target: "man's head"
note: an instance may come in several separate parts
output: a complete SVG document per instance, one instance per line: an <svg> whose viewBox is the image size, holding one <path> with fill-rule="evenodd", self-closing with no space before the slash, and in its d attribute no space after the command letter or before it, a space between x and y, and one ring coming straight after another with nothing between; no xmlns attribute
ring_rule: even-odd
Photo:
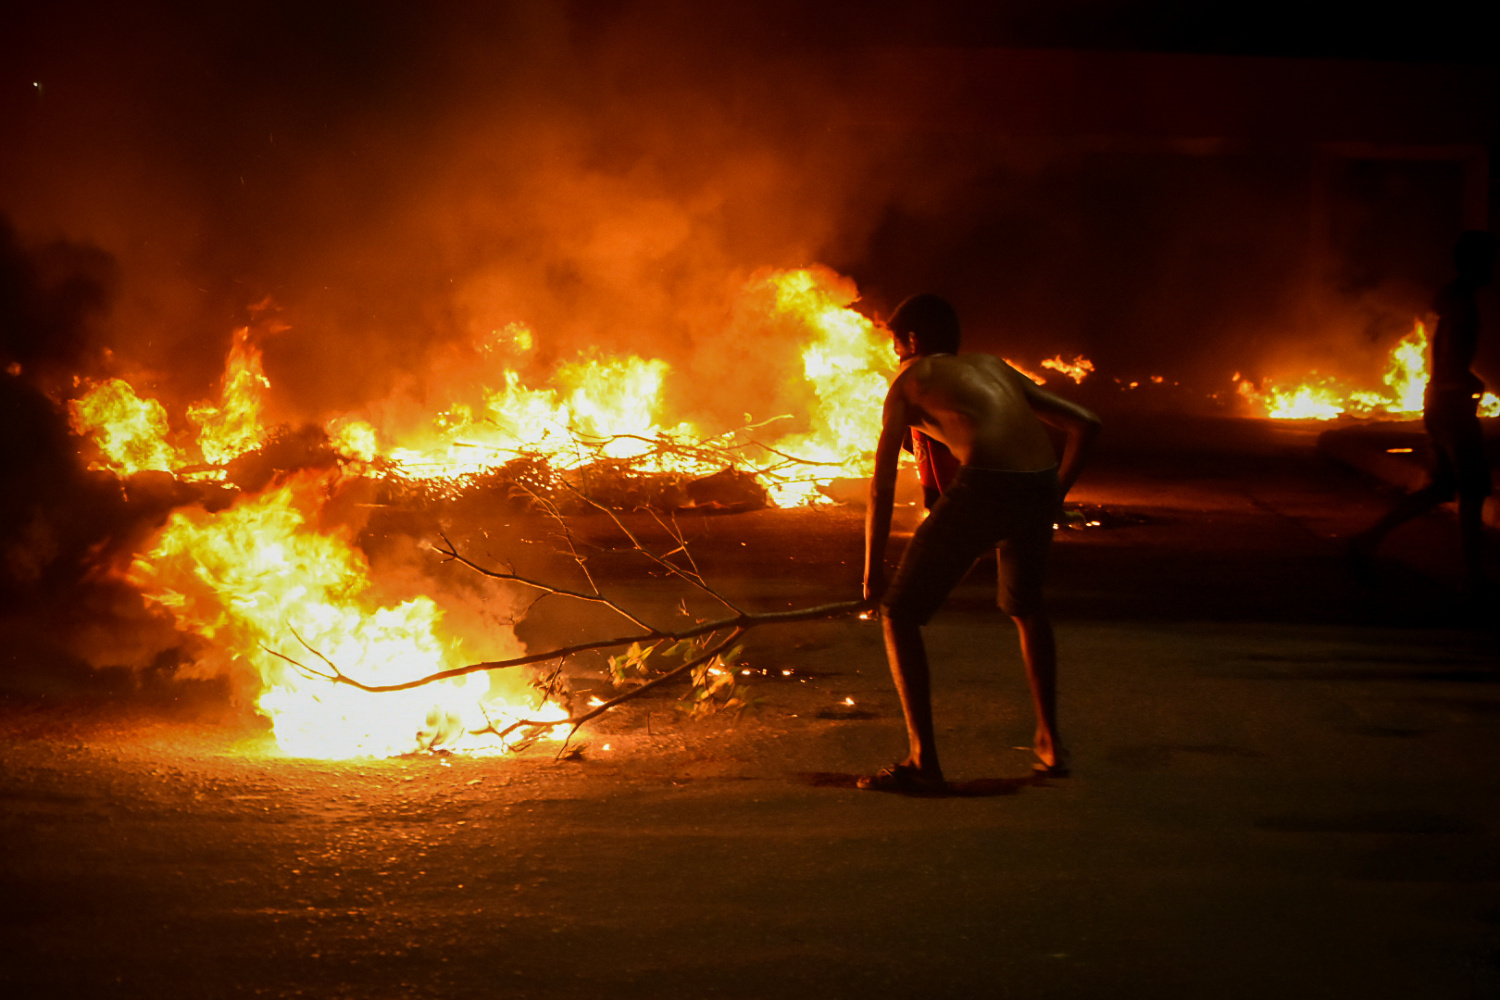
<svg viewBox="0 0 1500 1000"><path fill-rule="evenodd" d="M895 337L897 352L902 358L941 353L957 353L960 341L960 325L955 309L948 301L934 294L922 293L908 298L899 305L886 324Z"/></svg>
<svg viewBox="0 0 1500 1000"><path fill-rule="evenodd" d="M1454 262L1460 277L1477 286L1486 284L1493 275L1497 254L1497 240L1493 234L1478 230L1468 230L1460 236L1454 247Z"/></svg>

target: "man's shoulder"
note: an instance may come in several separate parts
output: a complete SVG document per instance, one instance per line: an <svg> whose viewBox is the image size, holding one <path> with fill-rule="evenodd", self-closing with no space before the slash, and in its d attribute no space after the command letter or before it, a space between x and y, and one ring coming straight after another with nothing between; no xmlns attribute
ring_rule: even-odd
<svg viewBox="0 0 1500 1000"><path fill-rule="evenodd" d="M1440 316L1450 315L1459 311L1472 310L1477 307L1476 296L1472 290L1458 281L1454 280L1442 286L1433 298L1432 309Z"/></svg>

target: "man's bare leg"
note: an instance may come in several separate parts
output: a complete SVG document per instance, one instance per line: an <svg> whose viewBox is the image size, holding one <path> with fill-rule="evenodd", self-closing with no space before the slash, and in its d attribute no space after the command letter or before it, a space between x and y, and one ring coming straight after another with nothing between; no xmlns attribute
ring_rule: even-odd
<svg viewBox="0 0 1500 1000"><path fill-rule="evenodd" d="M1019 633L1021 651L1028 675L1037 717L1037 725L1033 749L1043 770L1064 774L1068 764L1058 733L1056 703L1056 649L1054 631L1045 612L1024 616L1012 616Z"/></svg>
<svg viewBox="0 0 1500 1000"><path fill-rule="evenodd" d="M1446 498L1429 485L1406 495L1372 526L1350 537L1348 541L1348 552L1356 567L1363 570L1384 538L1398 527L1425 514L1440 504Z"/></svg>
<svg viewBox="0 0 1500 1000"><path fill-rule="evenodd" d="M1459 522L1461 547L1464 570L1464 588L1472 594L1480 594L1488 589L1488 579L1484 570L1483 552L1484 548L1483 508L1485 495L1461 494L1459 498Z"/></svg>
<svg viewBox="0 0 1500 1000"><path fill-rule="evenodd" d="M920 624L884 617L882 622L887 654L892 676L901 700L908 732L910 752L903 764L917 770L923 777L939 783L943 780L937 754L931 702L929 669Z"/></svg>

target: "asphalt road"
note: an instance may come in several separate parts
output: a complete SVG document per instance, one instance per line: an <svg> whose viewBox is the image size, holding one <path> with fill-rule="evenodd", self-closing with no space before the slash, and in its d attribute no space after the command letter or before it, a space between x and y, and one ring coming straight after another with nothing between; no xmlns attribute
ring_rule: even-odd
<svg viewBox="0 0 1500 1000"><path fill-rule="evenodd" d="M1029 777L1030 709L1011 625L990 608L981 566L929 628L940 742L955 795L916 799L855 790L852 781L902 753L901 720L873 624L845 620L756 632L746 650L761 711L739 719L678 720L669 695L636 702L584 736L582 756L473 759L443 755L333 763L285 758L217 686L80 668L16 620L5 624L9 657L0 720L0 886L6 901L0 984L7 996L638 997L1478 998L1500 996L1500 673L1493 608L1457 600L1456 528L1440 514L1402 531L1366 581L1346 573L1339 538L1370 522L1390 499L1379 486L1316 456L1314 431L1258 423L1169 419L1116 426L1075 500L1101 505L1107 526L1062 533L1053 559L1063 733L1074 749L1075 777L1041 782ZM851 511L763 512L687 522L700 565L736 599L769 610L855 595L860 518ZM644 605L669 599L659 581L636 588ZM600 671L580 664L573 683L603 688ZM632 581L622 552L614 582Z"/></svg>

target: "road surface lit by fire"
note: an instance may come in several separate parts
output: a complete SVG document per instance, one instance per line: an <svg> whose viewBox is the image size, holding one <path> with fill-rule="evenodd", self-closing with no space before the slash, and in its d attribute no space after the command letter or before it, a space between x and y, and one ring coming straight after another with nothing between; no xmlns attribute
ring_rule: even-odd
<svg viewBox="0 0 1500 1000"><path fill-rule="evenodd" d="M1053 593L1063 657L1062 720L1079 765L1074 779L1034 784L1028 777L1029 704L1011 629L988 605L988 584L976 575L930 627L944 763L962 795L930 801L858 792L852 779L898 754L902 726L874 627L842 620L763 638L751 658L777 670L754 683L766 702L758 716L682 723L666 698L639 703L592 735L578 758L424 756L347 762L292 759L277 752L252 715L232 711L211 688L120 685L103 703L50 678L46 697L9 698L0 714L8 954L0 980L14 994L471 997L975 995L1001 982L1020 993L1096 996L1145 981L1165 995L1268 996L1286 991L1384 997L1485 995L1496 987L1493 895L1497 825L1494 636L1454 616L1441 583L1413 574L1400 546L1380 588L1365 591L1344 575L1336 540L1381 508L1369 486L1316 460L1310 434L1204 426L1217 451L1152 448L1103 456L1079 497L1141 516L1117 530L1064 534L1056 550ZM769 511L709 521L699 546L716 573L756 606L775 607L849 592L857 582L858 516ZM1438 553L1451 524L1413 525L1409 549ZM597 667L579 685L606 683Z"/></svg>

